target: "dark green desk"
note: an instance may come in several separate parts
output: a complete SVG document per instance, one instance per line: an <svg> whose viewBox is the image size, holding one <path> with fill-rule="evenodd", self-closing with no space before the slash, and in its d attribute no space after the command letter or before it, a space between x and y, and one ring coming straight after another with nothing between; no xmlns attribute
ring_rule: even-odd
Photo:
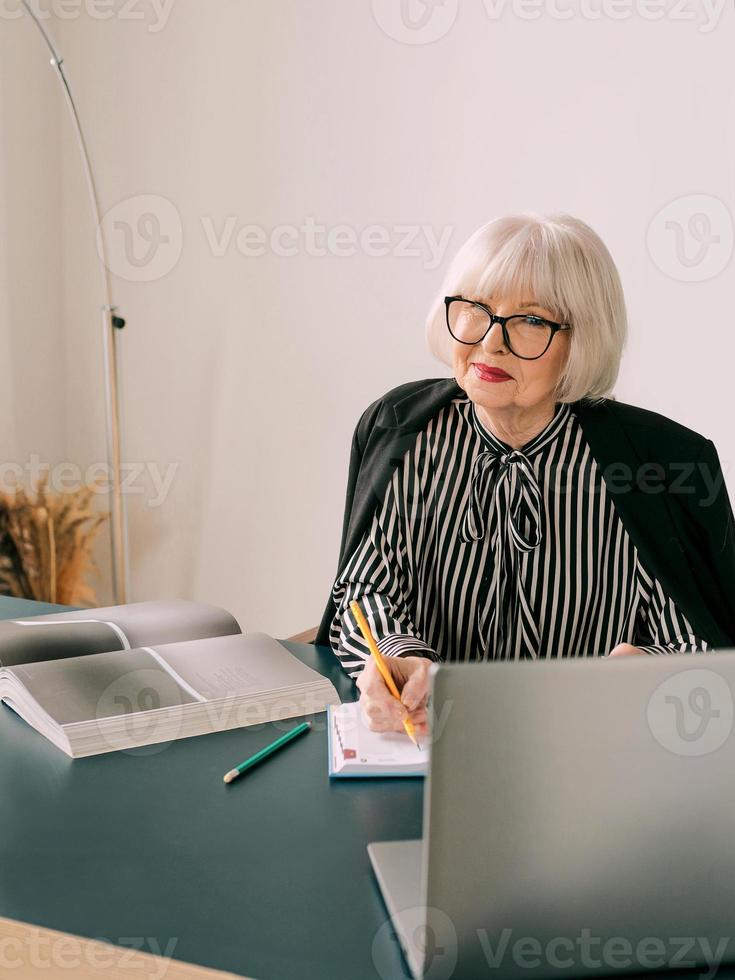
<svg viewBox="0 0 735 980"><path fill-rule="evenodd" d="M272 740L284 727L270 724L179 741L166 746L71 761L4 706L0 707L0 915L129 947L134 936L147 952L172 949L175 958L264 980L356 980L407 976L369 865L365 844L372 840L413 838L421 835L422 780L411 779L329 781L323 715L316 716L315 730L230 787L221 780L227 770ZM355 700L356 690L327 649L284 641L289 650L333 681L343 700ZM46 613L57 608L0 597L0 619Z"/></svg>

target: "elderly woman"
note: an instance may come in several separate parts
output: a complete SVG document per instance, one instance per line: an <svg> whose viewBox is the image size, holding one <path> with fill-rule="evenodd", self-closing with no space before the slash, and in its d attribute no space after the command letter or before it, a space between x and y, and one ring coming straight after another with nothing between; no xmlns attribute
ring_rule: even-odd
<svg viewBox="0 0 735 980"><path fill-rule="evenodd" d="M331 644L346 671L358 680L364 716L373 730L403 730L402 719L410 713L417 732L425 732L429 664L439 662L695 652L735 644L735 537L732 512L714 443L690 429L653 412L618 402L611 396L626 336L626 311L620 279L607 247L587 224L569 216L524 214L497 219L480 228L458 252L427 321L430 350L452 367L454 378L404 384L371 405L359 420L353 440L339 569L316 642ZM401 690L401 703L389 695L348 605L357 600Z"/></svg>

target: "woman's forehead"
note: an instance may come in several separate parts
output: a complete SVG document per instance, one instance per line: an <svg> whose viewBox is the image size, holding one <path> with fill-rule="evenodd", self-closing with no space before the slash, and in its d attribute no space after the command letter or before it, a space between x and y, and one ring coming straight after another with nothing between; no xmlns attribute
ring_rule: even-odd
<svg viewBox="0 0 735 980"><path fill-rule="evenodd" d="M507 305L519 310L534 308L551 309L552 307L548 306L533 294L515 293L508 293L501 290L495 290L482 296L478 293L471 293L470 298L484 303L492 307L503 304Z"/></svg>

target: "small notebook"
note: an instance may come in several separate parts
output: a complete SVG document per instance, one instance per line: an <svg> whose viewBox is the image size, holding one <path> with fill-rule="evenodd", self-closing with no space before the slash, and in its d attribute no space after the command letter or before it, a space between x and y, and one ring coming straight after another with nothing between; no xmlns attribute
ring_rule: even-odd
<svg viewBox="0 0 735 980"><path fill-rule="evenodd" d="M427 771L430 752L430 737L419 735L420 750L411 740L405 732L375 732L369 729L362 719L359 702L349 702L338 706L329 705L327 709L328 727L329 777L342 777L424 776Z"/></svg>

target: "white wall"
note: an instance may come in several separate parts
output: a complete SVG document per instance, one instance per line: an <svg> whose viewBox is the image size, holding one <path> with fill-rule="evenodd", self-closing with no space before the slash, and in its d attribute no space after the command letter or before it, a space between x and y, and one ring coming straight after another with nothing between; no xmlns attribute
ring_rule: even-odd
<svg viewBox="0 0 735 980"><path fill-rule="evenodd" d="M46 460L64 459L66 431L63 380L57 369L64 347L61 301L61 267L62 247L59 218L60 178L53 162L59 153L59 99L44 52L38 47L33 26L25 20L0 24L0 298L0 442L3 452L0 463L15 462L26 468L31 452ZM12 473L3 471L3 479L13 479Z"/></svg>
<svg viewBox="0 0 735 980"><path fill-rule="evenodd" d="M577 12L563 21L547 11L530 21L508 9L494 20L489 2L464 0L449 31L426 45L395 40L397 1L304 4L295 0L231 0L205 5L177 0L161 28L150 2L136 5L147 19L97 19L86 12L56 25L98 169L103 209L122 203L116 216L132 225L143 210L158 215L166 242L143 272L126 263L117 229L115 299L130 323L123 338L127 459L179 467L165 503L151 507L151 492L129 498L134 599L178 595L223 603L248 627L284 636L317 623L335 572L351 429L366 403L401 381L450 373L423 349L423 319L446 262L435 269L426 248L418 255L311 254L300 237L295 255L244 256L232 240L219 256L211 243L227 225L299 228L309 217L326 228L380 226L395 245L403 226L428 227L437 238L448 228L452 253L473 229L494 215L525 209L570 211L597 228L618 262L629 304L632 337L617 395L672 416L715 438L726 470L735 458L727 408L732 345L730 322L733 266L725 233L734 206L731 58L733 10L724 8L714 29L704 30L705 10L666 4L660 21L646 20L643 0L622 20L584 16L579 2L557 5ZM99 270L68 126L62 130L68 187L64 193L65 314L70 337L68 427L73 452L94 458L100 447L99 417L79 410L98 355L89 339L97 324ZM671 199L681 199L673 219L685 225L691 212L710 212L728 264L701 282L686 282L686 261L665 272L670 236L659 217L657 241L647 249L647 226ZM181 219L181 235L162 202L138 202L138 195L163 195ZM174 268L152 281L133 281L164 267L168 255ZM726 205L724 225L709 197ZM414 43L421 34L404 29L403 39Z"/></svg>

